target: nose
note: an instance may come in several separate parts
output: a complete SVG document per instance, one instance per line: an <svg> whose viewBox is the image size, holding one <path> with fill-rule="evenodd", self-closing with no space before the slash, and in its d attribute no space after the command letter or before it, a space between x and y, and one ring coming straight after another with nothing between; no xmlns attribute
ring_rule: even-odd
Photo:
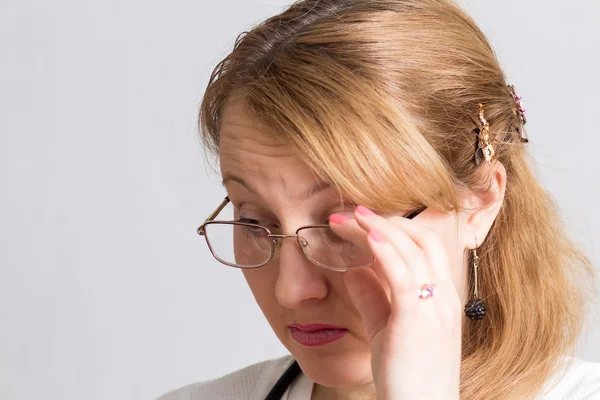
<svg viewBox="0 0 600 400"><path fill-rule="evenodd" d="M278 274L275 286L275 295L279 303L283 306L289 308L297 308L309 305L313 301L317 301L326 297L328 292L328 287L325 274L326 271L312 263L303 253L295 239L278 239L279 243L276 247L275 261L279 263Z"/></svg>

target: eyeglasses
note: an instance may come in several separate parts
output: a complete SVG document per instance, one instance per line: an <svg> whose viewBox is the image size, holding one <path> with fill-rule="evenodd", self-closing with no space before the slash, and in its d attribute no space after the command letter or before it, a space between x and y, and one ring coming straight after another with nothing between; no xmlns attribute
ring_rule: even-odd
<svg viewBox="0 0 600 400"><path fill-rule="evenodd" d="M216 260L225 265L243 269L259 268L267 264L274 256L278 242L284 239L295 239L303 254L313 263L320 267L335 271L343 271L371 266L376 261L371 252L341 237L334 232L329 225L311 225L298 228L294 234L272 234L268 228L256 224L234 221L218 221L214 220L230 201L229 197L225 197L221 204L212 212L206 220L197 230L198 234L205 237L206 242L212 254ZM404 217L412 219L426 209L422 208L409 214Z"/></svg>

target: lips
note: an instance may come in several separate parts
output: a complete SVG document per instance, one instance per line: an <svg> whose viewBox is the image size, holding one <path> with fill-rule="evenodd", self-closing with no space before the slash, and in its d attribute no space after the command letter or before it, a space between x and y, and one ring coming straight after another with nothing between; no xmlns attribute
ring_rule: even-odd
<svg viewBox="0 0 600 400"><path fill-rule="evenodd" d="M320 346L341 339L349 331L346 329L338 326L326 324L310 324L306 325L294 324L289 325L291 336L298 342L306 346Z"/></svg>

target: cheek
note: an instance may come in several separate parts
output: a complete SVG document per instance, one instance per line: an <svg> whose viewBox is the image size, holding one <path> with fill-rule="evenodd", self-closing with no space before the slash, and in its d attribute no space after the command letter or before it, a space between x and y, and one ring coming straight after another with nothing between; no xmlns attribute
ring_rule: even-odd
<svg viewBox="0 0 600 400"><path fill-rule="evenodd" d="M277 266L272 262L260 268L252 270L241 270L261 311L277 336L283 341L283 338L282 323L285 319L284 311L280 306L275 296L274 290L277 277Z"/></svg>
<svg viewBox="0 0 600 400"><path fill-rule="evenodd" d="M241 265L252 266L261 265L270 258L271 248L271 244L268 238L259 237L255 237L243 231L248 228L236 227L233 231L233 247L235 262Z"/></svg>
<svg viewBox="0 0 600 400"><path fill-rule="evenodd" d="M276 299L274 293L275 284L277 279L277 268L272 262L260 268L254 269L242 270L244 276L257 302L263 311L271 307L276 306Z"/></svg>

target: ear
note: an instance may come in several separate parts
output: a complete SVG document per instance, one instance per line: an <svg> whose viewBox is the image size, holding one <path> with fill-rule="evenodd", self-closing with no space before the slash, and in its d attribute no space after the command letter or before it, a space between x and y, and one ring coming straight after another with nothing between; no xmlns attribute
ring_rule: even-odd
<svg viewBox="0 0 600 400"><path fill-rule="evenodd" d="M495 160L490 163L485 163L483 175L489 177L489 186L487 192L476 195L472 192L468 195L463 197L463 211L461 212L463 221L464 232L465 248L470 249L476 249L486 238L501 208L504 198L506 187L506 171L503 165L499 161Z"/></svg>

